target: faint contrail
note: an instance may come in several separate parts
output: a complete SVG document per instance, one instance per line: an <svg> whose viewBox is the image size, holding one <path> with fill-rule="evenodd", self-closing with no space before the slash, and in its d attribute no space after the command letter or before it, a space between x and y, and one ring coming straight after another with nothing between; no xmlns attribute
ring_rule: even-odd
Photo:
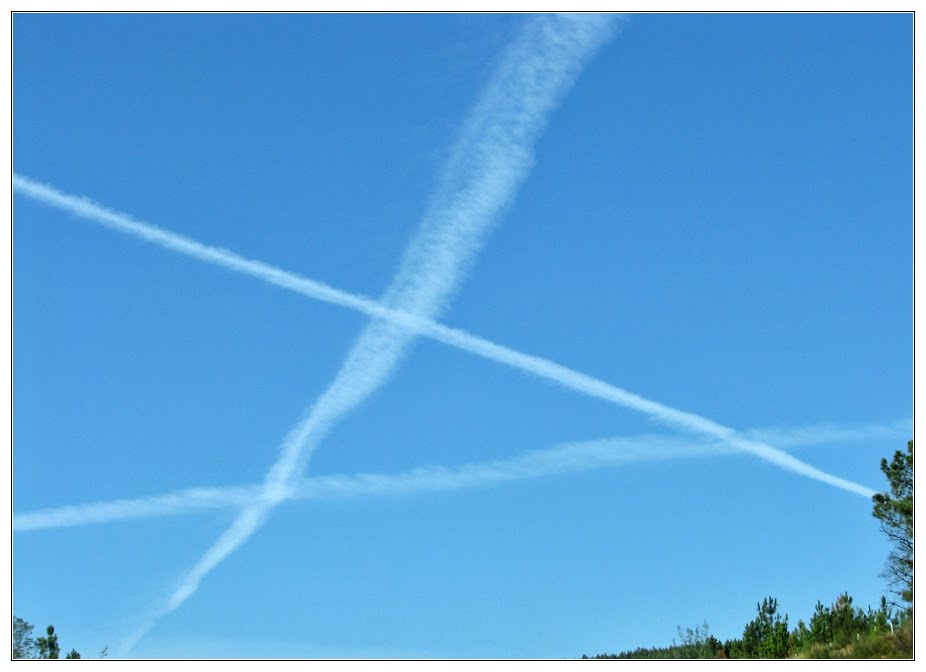
<svg viewBox="0 0 926 672"><path fill-rule="evenodd" d="M339 475L305 478L294 489L292 498L299 500L322 500L335 498L381 496L466 489L508 481L586 471L648 460L689 458L742 453L725 443L659 435L641 435L564 443L551 448L526 452L511 458L471 463L456 467L429 466L394 474ZM262 492L260 484L236 486L187 488L164 494L42 509L13 515L13 532L21 532L241 508L253 502ZM818 425L797 428L744 430L743 434L766 440L773 436L778 446L788 448L907 435L913 423L906 420L897 423L844 427L832 425Z"/></svg>
<svg viewBox="0 0 926 672"><path fill-rule="evenodd" d="M381 303L403 313L429 319L438 315L468 270L488 231L530 170L534 141L544 127L549 113L576 78L586 60L608 39L614 27L611 15L541 15L528 21L520 36L508 50L470 114L440 175L417 234L406 251L396 276ZM150 627L154 620L176 609L193 594L204 577L257 530L279 503L292 496L298 478L317 446L333 426L387 381L421 330L374 313L374 319L362 332L332 383L306 413L303 420L284 438L279 458L266 475L258 500L248 505L194 566L164 605L126 644L129 649ZM266 275L269 268L247 266ZM195 248L198 257L209 254L205 249Z"/></svg>
<svg viewBox="0 0 926 672"><path fill-rule="evenodd" d="M732 445L780 467L868 498L874 493L868 488L825 472L800 461L764 443L736 435L734 430L697 415L672 408L537 356L529 355L467 333L383 304L363 296L349 293L260 262L247 259L224 249L206 246L190 239L138 221L126 215L102 208L85 198L68 195L19 175L14 175L14 189L22 194L69 212L228 269L244 273L321 301L350 308L426 337L551 381L585 395L638 411L669 426L727 441Z"/></svg>
<svg viewBox="0 0 926 672"><path fill-rule="evenodd" d="M910 436L913 429L912 418L889 423L873 423L862 425L815 424L799 428L777 428L773 427L749 429L743 432L746 437L785 447L866 440L881 438L895 438L899 436Z"/></svg>

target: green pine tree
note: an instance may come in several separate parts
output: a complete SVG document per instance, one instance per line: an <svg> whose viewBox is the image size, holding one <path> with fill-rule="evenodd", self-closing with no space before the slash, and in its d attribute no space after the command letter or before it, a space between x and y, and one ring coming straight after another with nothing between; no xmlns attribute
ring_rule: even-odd
<svg viewBox="0 0 926 672"><path fill-rule="evenodd" d="M38 638L36 642L39 654L38 658L49 659L59 659L60 649L58 642L58 638L55 632L54 626L50 625L47 628L47 636Z"/></svg>
<svg viewBox="0 0 926 672"><path fill-rule="evenodd" d="M890 486L890 493L878 493L873 496L873 516L880 521L882 531L886 534L892 545L883 575L887 580L891 591L901 601L895 605L906 609L907 614L912 613L913 590L913 440L908 442L906 454L898 450L889 464L886 458L881 460L881 469L887 478Z"/></svg>

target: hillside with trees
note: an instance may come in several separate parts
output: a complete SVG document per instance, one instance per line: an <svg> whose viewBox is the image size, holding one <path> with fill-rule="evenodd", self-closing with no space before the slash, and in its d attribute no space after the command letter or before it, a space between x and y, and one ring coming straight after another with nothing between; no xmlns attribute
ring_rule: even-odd
<svg viewBox="0 0 926 672"><path fill-rule="evenodd" d="M599 654L591 657L597 659L716 659L720 658L759 659L794 658L815 659L838 658L846 659L913 658L913 440L910 440L906 452L896 451L892 460L882 459L880 468L888 480L889 491L873 495L873 516L877 519L891 546L882 577L886 580L889 596L882 596L878 610L856 608L849 593L840 594L828 607L818 601L808 622L801 620L790 630L788 614L782 614L775 597L767 597L756 605L756 617L744 626L742 637L722 642L710 634L708 623L678 631L678 640L665 647L640 648L615 654Z"/></svg>
<svg viewBox="0 0 926 672"><path fill-rule="evenodd" d="M818 601L807 623L801 620L791 629L788 614L782 614L775 597L767 597L756 605L756 617L745 625L741 637L722 641L710 634L708 623L677 631L678 640L665 647L640 648L615 654L597 654L593 659L764 659L787 658L821 659L830 658L859 659L886 658L913 658L913 443L911 439L905 452L897 451L892 460L882 459L881 468L889 483L889 492L874 494L872 515L877 519L891 546L882 577L887 581L889 596L882 596L878 609L856 607L849 593L843 593L827 606ZM60 658L60 648L54 627L49 624L43 637L33 638L34 625L21 618L14 617L12 658L55 659ZM73 648L65 657L70 659L81 658ZM104 648L99 657L107 656Z"/></svg>

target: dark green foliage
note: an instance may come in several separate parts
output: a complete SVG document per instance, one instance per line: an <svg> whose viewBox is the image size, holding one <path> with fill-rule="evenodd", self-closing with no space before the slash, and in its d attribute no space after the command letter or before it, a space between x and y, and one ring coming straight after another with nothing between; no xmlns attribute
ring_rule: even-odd
<svg viewBox="0 0 926 672"><path fill-rule="evenodd" d="M867 634L868 626L866 615L859 609L854 611L852 604L852 599L847 592L838 596L837 601L830 609L830 618L832 633L832 643L838 646L844 646L854 640L858 641L862 633Z"/></svg>
<svg viewBox="0 0 926 672"><path fill-rule="evenodd" d="M58 642L58 638L52 625L47 626L47 636L38 638L36 642L38 648L39 658L48 659L59 659L60 649Z"/></svg>
<svg viewBox="0 0 926 672"><path fill-rule="evenodd" d="M679 644L673 637L671 646L634 649L616 654L598 654L593 659L697 659L738 658L742 659L801 658L819 659L828 658L856 659L879 658L912 658L912 620L901 620L890 608L883 596L879 610L853 608L851 596L843 592L828 608L818 601L808 625L799 620L797 628L788 633L788 615L779 613L777 600L770 596L757 605L757 617L745 626L742 639L728 640L722 644L710 634L707 623L683 631L678 627Z"/></svg>
<svg viewBox="0 0 926 672"><path fill-rule="evenodd" d="M869 631L872 633L894 632L894 623L895 617L887 603L886 597L882 596L879 610L875 612L868 608L868 615Z"/></svg>
<svg viewBox="0 0 926 672"><path fill-rule="evenodd" d="M777 599L770 597L763 600L762 604L757 604L757 617L745 627L741 646L737 648L736 655L730 657L759 658L782 658L787 657L790 645L786 614L783 619L778 610Z"/></svg>
<svg viewBox="0 0 926 672"><path fill-rule="evenodd" d="M46 635L33 640L32 633L34 627L31 623L19 617L14 617L13 637L12 658L47 659L58 659L60 655L60 647L54 626L49 625L46 630ZM70 652L66 655L66 659L80 659L80 653L72 648Z"/></svg>
<svg viewBox="0 0 926 672"><path fill-rule="evenodd" d="M35 642L32 636L32 632L34 628L32 624L19 617L14 616L12 654L12 658L17 659L27 659L37 657L37 651Z"/></svg>
<svg viewBox="0 0 926 672"><path fill-rule="evenodd" d="M861 641L869 636L892 632L897 619L888 607L886 599L882 597L881 607L876 612L869 607L867 612L852 607L852 597L843 592L830 607L825 607L818 601L808 627L800 620L798 626L791 636L793 646L798 652L807 653L822 645L829 648L842 648Z"/></svg>
<svg viewBox="0 0 926 672"><path fill-rule="evenodd" d="M815 607L815 611L811 619L809 631L806 640L813 643L830 643L831 639L831 631L829 623L829 612L819 600Z"/></svg>
<svg viewBox="0 0 926 672"><path fill-rule="evenodd" d="M726 658L737 659L743 659L752 657L743 640L744 639L734 639L730 640L726 640L723 645L724 654Z"/></svg>
<svg viewBox="0 0 926 672"><path fill-rule="evenodd" d="M745 626L742 639L727 640L723 645L708 633L707 623L694 629L677 630L682 643L667 647L641 648L617 654L600 654L593 658L666 658L679 659L702 658L783 658L787 657L860 659L913 657L912 607L913 595L913 443L911 439L906 454L897 450L891 462L882 458L881 467L890 484L890 492L873 495L873 516L879 520L892 545L884 575L894 595L901 600L900 611L895 613L884 596L878 610L854 608L849 593L842 593L828 608L818 601L808 625L801 620L792 632L788 633L788 616L779 614L777 600L769 596L757 605L758 616Z"/></svg>
<svg viewBox="0 0 926 672"><path fill-rule="evenodd" d="M873 496L873 516L880 521L882 531L886 534L892 546L883 576L887 579L891 591L906 607L908 613L912 612L913 590L913 440L908 445L906 454L898 450L889 464L885 457L881 462L881 469L887 478L890 486L890 493L878 493Z"/></svg>

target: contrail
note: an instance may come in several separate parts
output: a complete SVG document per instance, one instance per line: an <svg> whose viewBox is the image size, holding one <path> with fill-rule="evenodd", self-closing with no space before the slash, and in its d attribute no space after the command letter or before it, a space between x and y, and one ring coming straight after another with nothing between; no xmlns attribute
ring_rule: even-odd
<svg viewBox="0 0 926 672"><path fill-rule="evenodd" d="M820 470L762 442L737 435L734 430L702 417L664 405L540 357L523 353L482 338L383 304L366 297L334 288L258 261L250 260L223 249L207 246L180 235L138 221L129 216L106 209L85 198L65 194L51 187L14 174L14 189L25 196L198 259L252 276L317 300L346 307L393 324L406 330L553 382L588 396L638 411L664 424L690 432L718 438L777 466L868 498L875 493L868 488Z"/></svg>
<svg viewBox="0 0 926 672"><path fill-rule="evenodd" d="M302 479L293 490L292 499L314 501L340 498L369 497L461 490L511 481L581 472L650 460L678 459L740 454L739 450L723 442L698 440L662 435L641 435L564 443L550 448L526 452L511 458L471 463L455 467L428 466L394 474L382 473L313 477ZM254 502L262 493L261 484L235 486L187 488L164 494L42 509L13 515L13 532L22 532L241 508ZM744 430L745 435L764 440L774 437L778 447L791 448L907 435L913 425L909 419L897 423L856 426L816 425L806 427Z"/></svg>
<svg viewBox="0 0 926 672"><path fill-rule="evenodd" d="M469 116L441 174L418 231L404 255L397 274L381 303L399 312L430 319L439 314L469 268L490 229L530 170L533 143L544 127L549 114L578 75L585 62L613 33L613 19L607 15L543 15L528 21L521 35L509 48ZM293 494L295 483L317 446L337 422L363 402L390 377L421 330L377 314L356 341L336 377L283 442L280 456L266 476L259 499L245 508L188 573L164 606L127 641L126 651L161 617L178 608L197 588L206 575L258 530L273 509ZM202 256L212 256L208 250L190 247L190 241L171 241ZM248 268L267 276L269 268L242 260ZM222 251L222 260L240 264Z"/></svg>
<svg viewBox="0 0 926 672"><path fill-rule="evenodd" d="M899 436L910 436L913 429L912 419L906 419L888 423L873 423L862 425L839 425L832 423L811 425L798 428L754 428L743 432L747 437L784 447L793 446L818 445L816 444L870 440L880 438L890 438L895 439Z"/></svg>
<svg viewBox="0 0 926 672"><path fill-rule="evenodd" d="M527 355L410 313L392 295L397 288L386 294L392 303L382 303L291 274L258 261L250 260L223 249L207 246L185 237L139 222L126 215L102 208L87 199L68 195L19 175L14 175L14 189L22 194L168 248L232 270L248 274L326 302L349 307L381 320L369 328L382 334L397 333L423 335L549 380L587 395L639 411L665 424L718 439L781 467L868 498L874 493L870 489L815 468L764 443L739 436L734 430L702 417L661 404L536 356ZM290 494L281 475L294 472L301 451L286 449L284 458L272 472L265 490L267 510ZM260 524L263 516L253 510L250 515L243 515L213 549L223 544L234 547ZM216 552L207 555L199 565L200 577L228 554ZM296 446L304 437L296 433L287 438L286 447ZM496 177L518 180L521 176L501 170ZM181 603L190 592L178 591ZM467 264L462 262L457 268L457 274L463 272ZM360 402L346 403L345 410ZM421 303L430 303L425 296Z"/></svg>

